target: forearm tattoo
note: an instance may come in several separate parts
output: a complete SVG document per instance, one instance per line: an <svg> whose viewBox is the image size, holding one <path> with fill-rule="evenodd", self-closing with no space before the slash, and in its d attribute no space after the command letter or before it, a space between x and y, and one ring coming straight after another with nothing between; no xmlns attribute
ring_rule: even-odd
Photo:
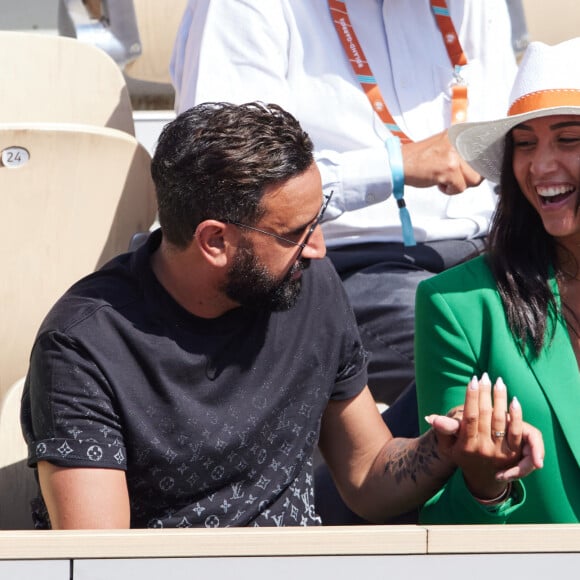
<svg viewBox="0 0 580 580"><path fill-rule="evenodd" d="M396 439L392 440L384 469L384 474L393 477L397 484L409 479L416 483L419 477L423 476L427 476L431 478L441 475L433 470L436 464L441 462L441 458L437 451L437 438L435 432L431 431L426 435L415 440L403 439Z"/></svg>

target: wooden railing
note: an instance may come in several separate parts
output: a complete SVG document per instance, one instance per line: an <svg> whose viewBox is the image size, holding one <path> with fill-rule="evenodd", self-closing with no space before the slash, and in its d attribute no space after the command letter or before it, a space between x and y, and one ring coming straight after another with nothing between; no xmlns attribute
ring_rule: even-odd
<svg viewBox="0 0 580 580"><path fill-rule="evenodd" d="M108 531L0 531L0 575L2 579L84 580L134 578L141 580L171 580L179 578L254 580L267 579L368 580L374 578L437 579L464 578L468 580L507 578L518 580L577 578L580 573L580 525L484 526L368 526L265 529L261 528L200 530L196 529Z"/></svg>

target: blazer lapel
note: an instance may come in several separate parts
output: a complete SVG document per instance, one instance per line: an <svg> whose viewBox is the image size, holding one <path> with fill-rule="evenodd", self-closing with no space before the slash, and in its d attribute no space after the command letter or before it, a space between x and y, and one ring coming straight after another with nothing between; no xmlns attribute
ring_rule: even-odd
<svg viewBox="0 0 580 580"><path fill-rule="evenodd" d="M553 340L544 346L538 358L532 357L532 351L528 345L525 355L529 365L552 408L566 438L578 465L580 466L580 374L566 325L563 317L559 316L557 321ZM553 281L553 289L556 294L556 298L559 304L559 297L556 285Z"/></svg>

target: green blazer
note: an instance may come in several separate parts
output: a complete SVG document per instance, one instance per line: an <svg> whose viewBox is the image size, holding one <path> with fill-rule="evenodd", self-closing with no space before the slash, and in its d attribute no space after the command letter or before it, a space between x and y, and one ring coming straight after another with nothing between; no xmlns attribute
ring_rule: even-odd
<svg viewBox="0 0 580 580"><path fill-rule="evenodd" d="M422 510L421 519L424 523L472 523L505 521L509 523L577 523L580 516L580 374L565 322L562 317L557 320L553 340L548 340L539 356L535 356L530 348L520 348L510 332L494 279L484 257L479 257L422 282L416 294L416 328L415 345L417 392L420 417L433 413L444 414L452 407L463 403L466 386L471 377L487 371L492 381L501 375L507 387L509 400L515 395L521 403L525 420L541 430L546 448L544 467L524 479L525 497L516 508L491 513L487 510L466 510L462 507L467 493L460 473L456 473L445 489L429 501ZM550 282L559 306L560 299L556 282L553 278Z"/></svg>

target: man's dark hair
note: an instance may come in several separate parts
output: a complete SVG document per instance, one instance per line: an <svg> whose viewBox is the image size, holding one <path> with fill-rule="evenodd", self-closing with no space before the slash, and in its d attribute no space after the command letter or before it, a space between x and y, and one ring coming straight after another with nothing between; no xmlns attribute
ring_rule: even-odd
<svg viewBox="0 0 580 580"><path fill-rule="evenodd" d="M239 222L254 225L264 213L260 202L266 188L302 174L314 162L312 141L293 116L276 105L256 102L239 105L221 102L200 104L180 114L176 119L165 126L160 136L152 162L152 175L156 186L160 224L165 238L174 245L183 248L189 244L199 223L207 219L219 219Z"/></svg>

